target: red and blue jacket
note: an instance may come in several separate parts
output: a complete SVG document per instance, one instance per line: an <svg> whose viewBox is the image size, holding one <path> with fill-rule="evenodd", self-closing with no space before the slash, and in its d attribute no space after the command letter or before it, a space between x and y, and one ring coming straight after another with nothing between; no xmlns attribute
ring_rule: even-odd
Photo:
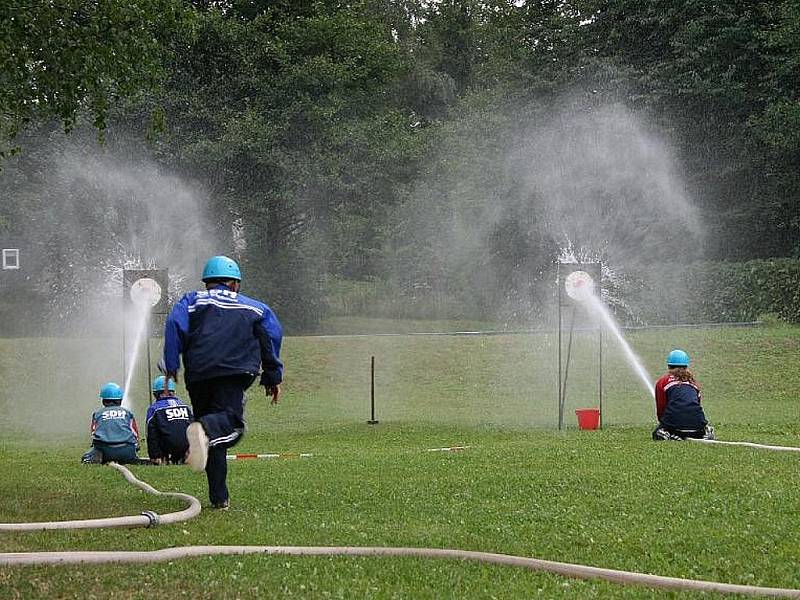
<svg viewBox="0 0 800 600"><path fill-rule="evenodd" d="M659 423L669 429L693 431L705 428L707 421L704 412L701 406L702 396L699 385L693 381L682 381L673 375L668 373L661 377L655 384L655 395L657 416Z"/></svg>

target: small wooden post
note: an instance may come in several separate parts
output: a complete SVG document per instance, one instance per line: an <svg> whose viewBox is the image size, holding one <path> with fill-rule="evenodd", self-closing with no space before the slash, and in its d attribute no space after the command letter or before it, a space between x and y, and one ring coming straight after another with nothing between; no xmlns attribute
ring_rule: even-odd
<svg viewBox="0 0 800 600"><path fill-rule="evenodd" d="M375 418L375 357L371 355L371 379L370 394L371 416L367 423L372 425L380 422Z"/></svg>

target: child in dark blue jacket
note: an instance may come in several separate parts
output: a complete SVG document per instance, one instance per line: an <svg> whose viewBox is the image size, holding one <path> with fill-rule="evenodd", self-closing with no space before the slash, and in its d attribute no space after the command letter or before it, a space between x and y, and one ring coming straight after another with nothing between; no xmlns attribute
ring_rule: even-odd
<svg viewBox="0 0 800 600"><path fill-rule="evenodd" d="M155 378L152 384L152 391L155 401L148 408L146 417L147 425L147 447L150 460L156 464L182 464L189 448L186 431L193 418L191 409L179 400L175 394L175 382L170 379L167 384L163 375Z"/></svg>
<svg viewBox="0 0 800 600"><path fill-rule="evenodd" d="M137 423L132 412L121 405L123 400L123 389L115 383L109 382L100 389L100 398L104 407L93 413L91 424L92 448L83 455L82 463L105 463L109 462L126 463L138 463L139 435Z"/></svg>

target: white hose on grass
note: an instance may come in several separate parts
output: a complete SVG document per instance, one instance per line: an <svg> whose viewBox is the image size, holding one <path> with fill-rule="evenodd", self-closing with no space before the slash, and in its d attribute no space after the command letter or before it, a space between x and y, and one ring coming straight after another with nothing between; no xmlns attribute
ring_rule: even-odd
<svg viewBox="0 0 800 600"><path fill-rule="evenodd" d="M782 446L768 445L749 442L735 441L709 440L710 439L686 438L692 441L709 444L717 444L724 445L741 446L774 451L779 451L800 452L800 447L788 446Z"/></svg>
<svg viewBox="0 0 800 600"><path fill-rule="evenodd" d="M0 523L0 531L32 531L62 529L76 529L122 527L150 527L160 524L169 524L186 521L195 517L201 512L201 503L194 497L183 493L163 492L138 479L124 466L112 462L107 464L120 472L128 482L148 493L158 496L173 497L181 500L187 503L187 508L182 511L160 515L152 511L146 511L139 515L81 520L59 521L27 523Z"/></svg>
<svg viewBox="0 0 800 600"><path fill-rule="evenodd" d="M184 558L218 555L264 554L269 555L316 556L405 557L456 559L508 566L521 567L578 579L602 579L613 583L641 585L654 588L726 593L754 596L800 598L800 590L741 585L661 576L494 553L453 549L390 547L309 546L189 546L149 551L89 551L65 552L0 553L0 566L54 564L64 565L85 564L166 562Z"/></svg>

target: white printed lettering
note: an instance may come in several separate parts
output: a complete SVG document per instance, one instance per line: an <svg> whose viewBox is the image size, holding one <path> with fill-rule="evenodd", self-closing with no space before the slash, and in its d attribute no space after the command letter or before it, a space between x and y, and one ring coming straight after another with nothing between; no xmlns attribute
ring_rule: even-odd
<svg viewBox="0 0 800 600"><path fill-rule="evenodd" d="M165 413L168 420L179 419L189 419L188 411L188 407L176 407L174 408L169 408L165 409Z"/></svg>
<svg viewBox="0 0 800 600"><path fill-rule="evenodd" d="M126 418L126 411L122 410L110 410L102 413L102 420L122 419Z"/></svg>

